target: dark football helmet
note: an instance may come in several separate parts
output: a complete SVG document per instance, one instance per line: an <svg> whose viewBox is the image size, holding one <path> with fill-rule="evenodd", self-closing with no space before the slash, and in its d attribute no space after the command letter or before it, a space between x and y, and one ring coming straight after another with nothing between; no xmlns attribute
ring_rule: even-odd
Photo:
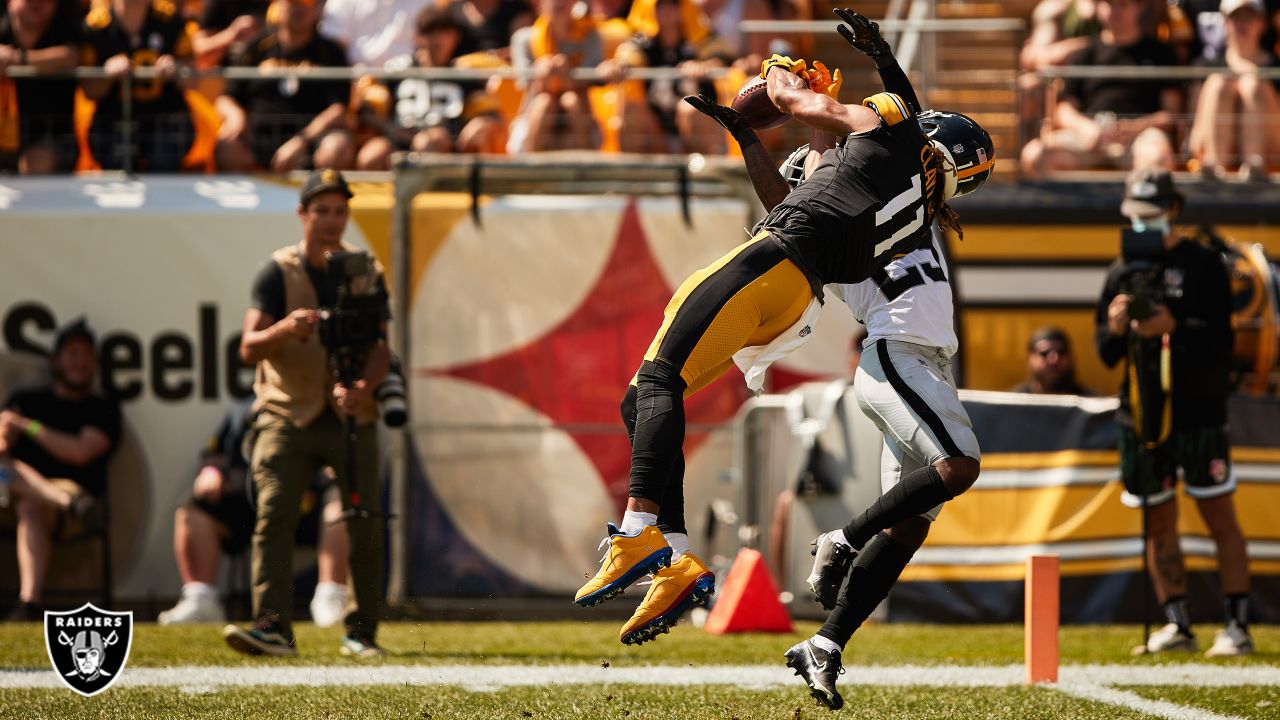
<svg viewBox="0 0 1280 720"><path fill-rule="evenodd" d="M918 114L917 119L923 132L943 153L952 165L946 174L946 198L969 194L983 185L993 172L995 161L994 146L988 133L977 123L963 114L945 111L928 110Z"/></svg>

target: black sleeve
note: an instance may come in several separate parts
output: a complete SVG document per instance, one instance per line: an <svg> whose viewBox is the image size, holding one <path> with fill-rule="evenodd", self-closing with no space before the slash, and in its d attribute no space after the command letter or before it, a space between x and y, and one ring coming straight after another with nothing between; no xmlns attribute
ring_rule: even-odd
<svg viewBox="0 0 1280 720"><path fill-rule="evenodd" d="M250 306L268 315L276 322L284 318L285 299L283 273L275 262L270 260L260 270L254 280L251 295L252 301Z"/></svg>
<svg viewBox="0 0 1280 720"><path fill-rule="evenodd" d="M377 290L383 300L383 306L381 310L382 320L389 321L392 317L390 306L389 295L386 284L385 277L379 273L376 285Z"/></svg>
<svg viewBox="0 0 1280 720"><path fill-rule="evenodd" d="M1117 294L1121 269L1121 264L1117 261L1109 269L1100 298L1096 307L1095 320L1095 335L1096 347L1099 357L1108 368L1113 368L1127 354L1127 335L1116 336L1111 334L1108 327L1108 307Z"/></svg>
<svg viewBox="0 0 1280 720"><path fill-rule="evenodd" d="M1202 297L1196 298L1196 303L1179 303L1180 312L1175 312L1177 341L1184 347L1198 349L1203 352L1214 352L1229 355L1233 346L1234 336L1231 325L1232 303L1229 279L1225 265L1215 251L1205 251L1194 256L1193 265L1183 270L1201 273L1201 287Z"/></svg>
<svg viewBox="0 0 1280 720"><path fill-rule="evenodd" d="M877 62L877 68L883 83L885 91L899 95L907 104L913 114L919 114L921 110L920 102L908 78L895 58L890 57L885 61Z"/></svg>
<svg viewBox="0 0 1280 720"><path fill-rule="evenodd" d="M208 437L204 446L201 450L200 457L201 463L207 465L227 454L227 439L233 419L232 415L240 409L237 405L232 411L225 415L214 433Z"/></svg>

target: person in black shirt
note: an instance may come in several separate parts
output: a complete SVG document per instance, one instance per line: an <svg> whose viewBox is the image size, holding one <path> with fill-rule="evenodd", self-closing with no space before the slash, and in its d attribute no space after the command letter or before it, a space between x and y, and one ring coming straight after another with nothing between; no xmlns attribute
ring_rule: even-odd
<svg viewBox="0 0 1280 720"><path fill-rule="evenodd" d="M268 78L229 82L224 94L215 99L222 122L217 149L218 167L223 170L246 171L256 167L279 172L321 166L348 169L355 165L355 144L347 128L347 112L351 83L345 80L314 81L297 78ZM246 50L232 59L230 66L269 68L292 67L347 67L349 63L341 45L317 32L321 4L302 0L282 0L278 24L248 43Z"/></svg>
<svg viewBox="0 0 1280 720"><path fill-rule="evenodd" d="M24 174L67 172L74 166L77 153L72 124L76 83L72 78L6 78L3 69L12 65L30 65L42 71L68 70L75 67L78 59L78 27L58 19L58 0L8 0L8 14L0 18L0 170L17 171Z"/></svg>
<svg viewBox="0 0 1280 720"><path fill-rule="evenodd" d="M1210 657L1249 654L1254 648L1247 629L1249 580L1247 550L1232 500L1236 479L1231 467L1227 422L1227 399L1230 391L1229 370L1233 344L1231 286L1224 262L1214 249L1184 238L1171 227L1183 204L1167 170L1143 167L1128 175L1122 213L1130 218L1135 230L1162 233L1164 250L1151 269L1139 269L1120 258L1111 266L1096 308L1096 337L1099 356L1110 368L1123 363L1125 370L1117 416L1121 475L1125 489L1122 499L1127 507L1146 507L1151 576L1168 623L1151 635L1144 647L1145 652L1194 651L1197 647L1186 602L1186 565L1178 540L1176 490L1179 470L1216 544L1227 625L1207 653ZM1156 292L1136 295L1140 287L1151 287Z"/></svg>
<svg viewBox="0 0 1280 720"><path fill-rule="evenodd" d="M83 319L58 332L51 360L53 380L51 387L15 392L0 413L0 461L10 466L11 483L9 503L17 520L20 601L14 619L37 620L54 539L73 536L99 521L96 501L107 492L107 462L121 439L121 420L119 404L92 391L98 367L93 335Z"/></svg>
<svg viewBox="0 0 1280 720"><path fill-rule="evenodd" d="M1051 131L1027 143L1023 148L1021 162L1024 174L1035 176L1050 172L1102 166L1128 166L1131 142L1144 130L1154 127L1171 134L1175 115L1182 109L1182 92L1176 81L1169 79L1073 78L1065 83L1054 110ZM1140 0L1100 0L1097 12L1103 31L1069 61L1068 65L1090 67L1143 65L1157 67L1175 66L1179 63L1171 46L1145 34L1140 19L1144 3Z"/></svg>
<svg viewBox="0 0 1280 720"><path fill-rule="evenodd" d="M104 80L84 80L84 94L97 103L89 138L94 159L105 169L120 169L126 166L126 153L133 153L132 170L152 172L175 172L182 169L195 137L195 129L181 85L173 77L180 64L190 61L192 55L191 38L186 23L171 0L111 0L110 4L93 5L85 20L82 65L102 67L110 77ZM131 88L131 118L130 148L125 145L121 78L134 67L153 66L160 76L149 80L134 79Z"/></svg>

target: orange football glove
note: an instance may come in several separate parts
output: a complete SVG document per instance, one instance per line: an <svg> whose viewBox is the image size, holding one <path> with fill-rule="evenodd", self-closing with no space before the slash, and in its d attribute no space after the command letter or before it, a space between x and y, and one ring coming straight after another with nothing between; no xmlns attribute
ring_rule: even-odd
<svg viewBox="0 0 1280 720"><path fill-rule="evenodd" d="M832 74L821 60L814 60L812 68L804 71L803 75L807 81L811 90L818 93L823 93L838 101L842 80L841 71L837 68Z"/></svg>

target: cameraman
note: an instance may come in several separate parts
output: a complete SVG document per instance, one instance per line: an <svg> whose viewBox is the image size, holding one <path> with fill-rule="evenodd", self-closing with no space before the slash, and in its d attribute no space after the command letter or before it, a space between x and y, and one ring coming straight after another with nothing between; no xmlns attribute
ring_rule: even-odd
<svg viewBox="0 0 1280 720"><path fill-rule="evenodd" d="M1146 252L1137 251L1141 238L1126 238L1124 256L1111 265L1096 311L1098 352L1108 367L1125 362L1125 377L1119 392L1118 437L1124 504L1134 508L1147 506L1148 556L1152 579L1167 620L1136 652L1196 651L1186 599L1187 583L1185 560L1179 545L1175 488L1178 469L1216 543L1227 624L1206 654L1211 657L1250 654L1254 648L1247 629L1249 578L1245 541L1238 524L1232 497L1236 481L1230 465L1227 425L1228 371L1233 342L1229 280L1223 261L1214 250L1177 234L1171 227L1183 204L1167 170L1146 167L1129 173L1121 212L1130 219L1134 230L1156 240Z"/></svg>
<svg viewBox="0 0 1280 720"><path fill-rule="evenodd" d="M245 363L256 363L255 408L259 413L250 468L259 503L252 545L253 609L256 621L250 630L228 625L223 634L230 647L249 654L296 655L292 626L292 554L300 497L323 465L334 468L343 500L350 543L350 569L355 601L344 618L345 633L339 650L345 655L376 657L385 654L375 641L383 577L382 523L366 509L381 498L373 391L388 373L389 352L384 340L389 312L381 269L372 264L367 275L339 278L335 272L349 263L330 263L331 254L352 250L340 242L349 217L350 189L339 171L327 169L313 172L302 186L298 214L302 224L302 242L277 250L254 281L252 306L246 313L240 352ZM362 347L332 347L333 332L320 336L330 326L320 308L332 308L349 297L375 301L374 336ZM340 357L357 357L348 387L335 381L333 359ZM348 476L346 417L355 418L355 478Z"/></svg>

